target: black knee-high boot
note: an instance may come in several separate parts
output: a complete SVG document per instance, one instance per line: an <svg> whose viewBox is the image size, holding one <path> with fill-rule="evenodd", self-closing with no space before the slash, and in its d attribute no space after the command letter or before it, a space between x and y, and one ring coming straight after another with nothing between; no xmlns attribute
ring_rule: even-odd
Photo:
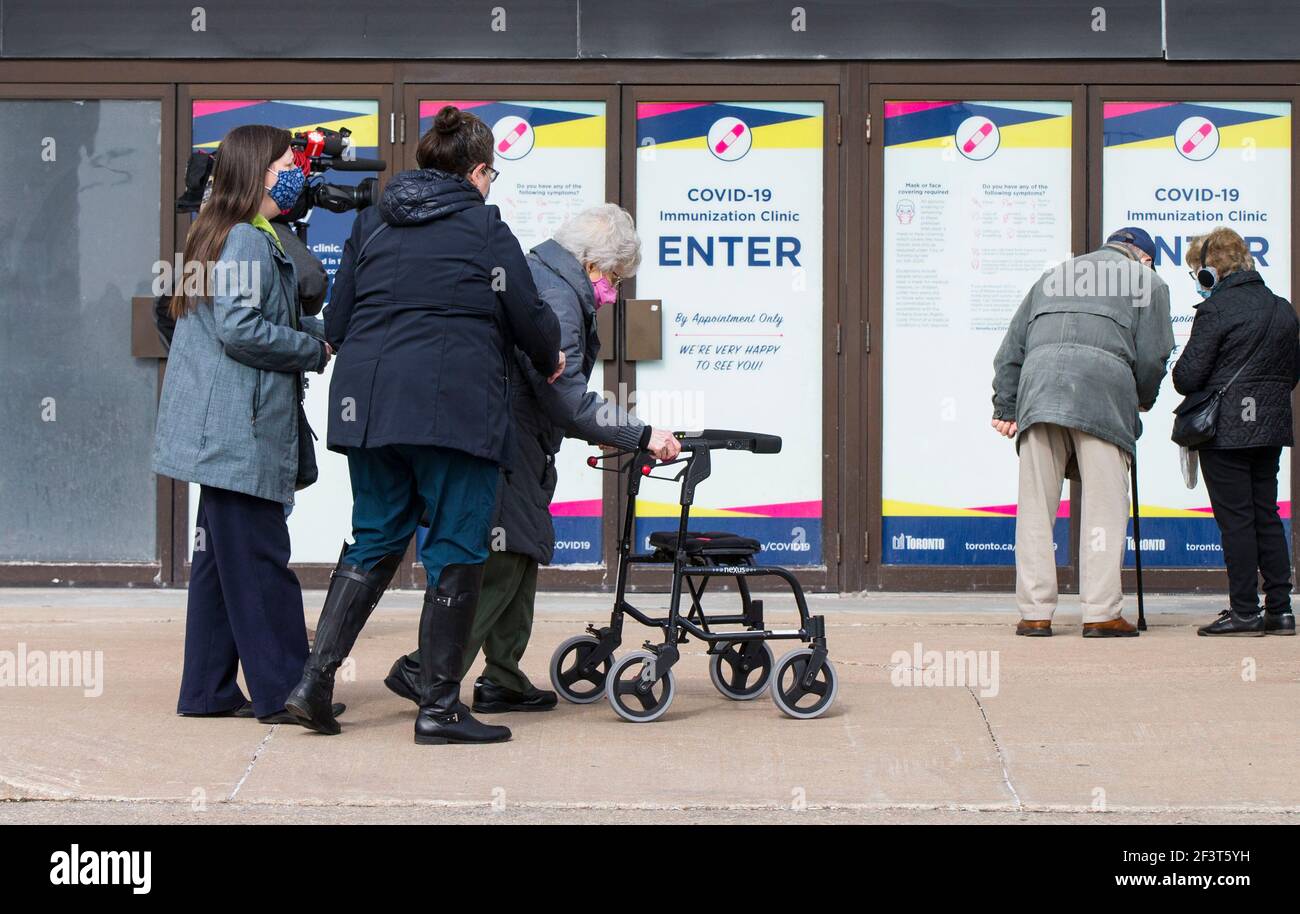
<svg viewBox="0 0 1300 914"><path fill-rule="evenodd" d="M420 659L419 698L420 710L415 723L415 740L416 744L479 743L505 741L512 735L508 727L482 724L475 719L459 698L465 647L471 628L482 583L483 565L452 564L444 567L436 584L427 588L419 628L419 655Z"/></svg>
<svg viewBox="0 0 1300 914"><path fill-rule="evenodd" d="M392 579L402 559L401 553L382 556L368 572L358 566L344 563L345 544L338 563L331 575L329 589L316 630L315 640L301 679L286 701L286 708L302 725L318 732L333 735L342 731L331 709L335 671L350 653L360 632Z"/></svg>

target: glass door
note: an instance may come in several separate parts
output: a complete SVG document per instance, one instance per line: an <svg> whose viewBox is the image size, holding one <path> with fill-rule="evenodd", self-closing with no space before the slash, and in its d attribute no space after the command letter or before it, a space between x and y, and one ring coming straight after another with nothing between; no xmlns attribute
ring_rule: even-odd
<svg viewBox="0 0 1300 914"><path fill-rule="evenodd" d="M677 429L726 428L777 434L783 443L779 454L719 453L712 458L712 475L696 492L691 529L728 531L759 540L759 562L797 567L808 585L837 588L840 562L837 463L842 412L838 389L837 339L839 323L836 243L838 227L838 112L835 92L821 87L637 86L624 92L624 195L635 214L643 244L643 264L628 297L659 303L662 351L633 365L639 415L654 425ZM637 509L636 549L645 551L651 532L678 527L678 487L658 482L643 486Z"/></svg>
<svg viewBox="0 0 1300 914"><path fill-rule="evenodd" d="M875 85L869 91L874 136L869 158L870 316L883 337L867 376L873 414L869 519L878 587L945 587L976 583L1008 584L1013 578L1018 465L1014 445L990 429L992 360L1020 300L1047 268L1083 249L1083 92L1074 87ZM1071 496L1063 493L1055 527L1056 556L1063 586L1072 584Z"/></svg>
<svg viewBox="0 0 1300 914"><path fill-rule="evenodd" d="M0 501L6 522L0 526L0 584L150 584L171 581L170 480L155 478L150 464L161 372L155 359L135 356L136 299L148 305L152 281L170 245L170 219L159 202L171 188L173 102L169 85L34 85L4 87L0 103L6 168L0 178L0 316L6 328L0 339L0 426Z"/></svg>

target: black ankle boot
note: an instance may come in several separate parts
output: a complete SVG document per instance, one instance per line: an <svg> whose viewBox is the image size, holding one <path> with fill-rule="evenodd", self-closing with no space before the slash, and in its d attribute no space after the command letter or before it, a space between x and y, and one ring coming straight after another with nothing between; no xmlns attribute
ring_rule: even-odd
<svg viewBox="0 0 1300 914"><path fill-rule="evenodd" d="M498 742L510 739L511 731L505 727L486 725L476 721L459 699L460 684L464 651L475 613L483 574L483 565L452 564L444 567L436 584L427 588L419 628L419 672L418 691L420 710L415 723L415 742L421 745Z"/></svg>
<svg viewBox="0 0 1300 914"><path fill-rule="evenodd" d="M315 640L301 679L286 701L286 709L304 727L329 735L339 734L341 728L332 709L332 702L335 671L350 653L360 632L399 566L402 554L385 555L368 571L343 562L345 544L338 563L331 575L329 590L317 625Z"/></svg>

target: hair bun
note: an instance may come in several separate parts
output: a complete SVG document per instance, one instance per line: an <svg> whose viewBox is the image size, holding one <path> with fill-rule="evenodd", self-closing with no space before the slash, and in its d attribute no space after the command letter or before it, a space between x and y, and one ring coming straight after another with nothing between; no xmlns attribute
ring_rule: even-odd
<svg viewBox="0 0 1300 914"><path fill-rule="evenodd" d="M437 133L441 135L452 135L461 129L463 122L463 116L460 109L451 105L446 105L436 115L433 126Z"/></svg>

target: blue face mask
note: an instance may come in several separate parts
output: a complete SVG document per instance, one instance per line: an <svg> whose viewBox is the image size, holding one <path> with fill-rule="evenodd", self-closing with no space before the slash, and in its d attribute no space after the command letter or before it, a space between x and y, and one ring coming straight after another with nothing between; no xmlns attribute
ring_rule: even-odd
<svg viewBox="0 0 1300 914"><path fill-rule="evenodd" d="M1202 299L1208 299L1213 293L1214 289L1206 289L1197 284L1197 291Z"/></svg>
<svg viewBox="0 0 1300 914"><path fill-rule="evenodd" d="M300 168L294 167L283 171L278 172L275 184L265 190L283 212L289 210L297 200L306 183L306 176Z"/></svg>

